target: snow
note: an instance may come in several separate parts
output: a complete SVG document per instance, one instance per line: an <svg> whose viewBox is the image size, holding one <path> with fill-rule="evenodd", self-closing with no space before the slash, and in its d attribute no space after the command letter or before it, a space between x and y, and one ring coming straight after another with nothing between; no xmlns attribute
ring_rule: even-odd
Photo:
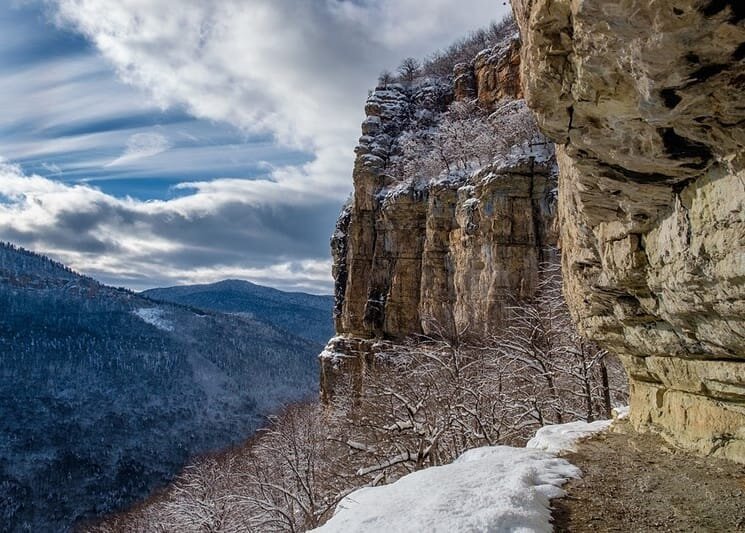
<svg viewBox="0 0 745 533"><path fill-rule="evenodd" d="M479 200L476 198L470 198L464 201L463 204L464 209L474 209L478 206Z"/></svg>
<svg viewBox="0 0 745 533"><path fill-rule="evenodd" d="M329 340L324 350L317 356L322 360L326 359L331 361L333 363L337 363L341 360L354 358L354 356L335 349L336 343L343 343L346 339L342 336L335 336Z"/></svg>
<svg viewBox="0 0 745 533"><path fill-rule="evenodd" d="M576 451L575 445L579 441L592 435L608 428L612 421L608 420L603 420L590 423L581 421L558 425L551 425L545 426L539 429L534 437L527 443L526 448L542 450L554 453L559 453L563 451Z"/></svg>
<svg viewBox="0 0 745 533"><path fill-rule="evenodd" d="M610 420L588 424L582 422L549 427L547 431L539 430L534 447L520 448L505 446L484 447L467 451L451 464L414 472L389 485L359 489L348 496L339 504L331 520L314 531L324 533L384 532L388 533L441 532L552 532L550 500L563 496L562 484L569 479L579 477L581 472L565 459L555 456L558 451L571 448L577 440L608 427Z"/></svg>
<svg viewBox="0 0 745 533"><path fill-rule="evenodd" d="M628 418L630 414L630 410L629 406L619 406L621 407L616 407L612 409L612 415L614 420L624 420Z"/></svg>
<svg viewBox="0 0 745 533"><path fill-rule="evenodd" d="M544 452L503 446L470 450L452 464L427 469L410 474L388 486L363 488L354 492L340 503L334 516L328 523L315 531L327 533L347 533L368 531L407 532L524 531L551 531L549 500L564 494L560 487L568 478L579 476L580 471L565 460Z"/></svg>
<svg viewBox="0 0 745 533"><path fill-rule="evenodd" d="M157 308L140 308L132 312L145 322L163 331L173 331L174 329L173 323L164 318L164 310Z"/></svg>

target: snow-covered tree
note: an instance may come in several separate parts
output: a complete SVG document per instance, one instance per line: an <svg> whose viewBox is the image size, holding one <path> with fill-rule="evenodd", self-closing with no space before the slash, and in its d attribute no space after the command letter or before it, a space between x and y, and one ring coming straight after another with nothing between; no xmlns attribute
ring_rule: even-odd
<svg viewBox="0 0 745 533"><path fill-rule="evenodd" d="M398 153L392 171L396 176L424 180L436 178L444 173L457 176L466 176L508 154L512 150L530 150L532 144L546 143L539 132L533 114L522 101L506 102L490 115L478 106L477 101L455 101L446 113L442 114L436 123L426 128L414 128L398 138Z"/></svg>
<svg viewBox="0 0 745 533"><path fill-rule="evenodd" d="M384 70L379 74L378 81L378 86L380 87L387 88L387 86L395 81L394 75L388 70Z"/></svg>
<svg viewBox="0 0 745 533"><path fill-rule="evenodd" d="M247 523L257 531L275 531L298 532L317 527L329 518L337 504L356 484L355 476L345 466L345 452L337 442L328 439L329 415L317 404L291 406L272 419L270 427L262 431L251 451L245 473L246 491L242 498L249 506L250 512L246 516Z"/></svg>

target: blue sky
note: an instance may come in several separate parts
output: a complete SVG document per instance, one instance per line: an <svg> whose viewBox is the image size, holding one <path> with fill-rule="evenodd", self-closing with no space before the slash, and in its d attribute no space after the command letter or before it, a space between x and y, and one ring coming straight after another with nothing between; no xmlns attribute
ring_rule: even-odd
<svg viewBox="0 0 745 533"><path fill-rule="evenodd" d="M507 12L489 0L463 0L455 10L452 1L432 0L425 11L418 0L184 0L177 4L167 0L26 0L0 3L0 238L44 252L106 282L136 289L237 277L285 289L331 292L328 240L338 211L350 192L352 160L367 91L383 68L393 68L403 56L423 56Z"/></svg>

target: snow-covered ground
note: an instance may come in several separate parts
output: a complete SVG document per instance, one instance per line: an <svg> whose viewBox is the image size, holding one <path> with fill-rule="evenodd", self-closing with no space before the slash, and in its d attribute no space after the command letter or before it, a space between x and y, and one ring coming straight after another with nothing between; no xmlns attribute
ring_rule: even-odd
<svg viewBox="0 0 745 533"><path fill-rule="evenodd" d="M552 453L560 453L563 451L575 451L575 444L580 440L608 428L612 421L608 420L603 420L590 423L579 421L565 424L544 426L537 431L535 436L526 444L526 448L542 450Z"/></svg>
<svg viewBox="0 0 745 533"><path fill-rule="evenodd" d="M480 448L468 451L451 464L414 472L389 485L363 488L352 493L340 503L332 519L314 532L328 533L383 532L389 533L424 532L552 532L550 504L551 499L563 496L562 486L568 479L579 477L581 472L565 459L557 457L558 452L571 449L578 440L605 429L611 424L610 420L591 423L578 422L541 428L525 449L503 446Z"/></svg>
<svg viewBox="0 0 745 533"><path fill-rule="evenodd" d="M132 312L145 322L154 326L164 331L173 331L174 327L172 322L164 318L164 311L158 308L140 308Z"/></svg>

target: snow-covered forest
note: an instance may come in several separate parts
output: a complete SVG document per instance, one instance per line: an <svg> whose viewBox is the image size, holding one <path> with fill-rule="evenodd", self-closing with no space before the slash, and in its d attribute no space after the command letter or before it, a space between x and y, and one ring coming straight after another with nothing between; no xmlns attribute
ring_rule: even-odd
<svg viewBox="0 0 745 533"><path fill-rule="evenodd" d="M193 454L224 448L245 439L266 422L263 417L286 402L315 396L317 389L317 354L321 345L295 336L255 317L228 315L156 301L122 289L104 286L40 255L4 244L0 245L0 428L0 522L2 531L66 531L77 520L116 510L135 502L169 480ZM327 301L326 318L332 305Z"/></svg>

